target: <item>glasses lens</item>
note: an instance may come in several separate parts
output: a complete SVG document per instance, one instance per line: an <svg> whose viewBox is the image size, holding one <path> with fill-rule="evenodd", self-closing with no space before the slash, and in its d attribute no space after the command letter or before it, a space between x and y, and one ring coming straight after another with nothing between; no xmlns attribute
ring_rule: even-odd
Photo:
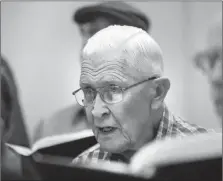
<svg viewBox="0 0 223 181"><path fill-rule="evenodd" d="M92 104L95 98L96 93L95 90L94 90L91 88L84 88L83 90L85 103L88 104Z"/></svg>
<svg viewBox="0 0 223 181"><path fill-rule="evenodd" d="M110 87L106 87L108 88L104 90L103 97L104 101L110 104L112 104L117 103L122 101L123 94L122 93L122 89L118 86L108 86Z"/></svg>
<svg viewBox="0 0 223 181"><path fill-rule="evenodd" d="M217 62L222 61L222 49L220 49L217 47L215 47L215 48L207 50L203 52L202 52L196 56L195 60L199 68L200 68L205 72L207 73L208 72L212 71L213 67L214 68L217 63Z"/></svg>
<svg viewBox="0 0 223 181"><path fill-rule="evenodd" d="M213 69L216 64L217 61L222 61L222 50L215 49L211 51L208 53L208 56L210 69Z"/></svg>
<svg viewBox="0 0 223 181"><path fill-rule="evenodd" d="M75 96L76 100L78 103L79 104L82 106L84 106L84 92L80 89L79 91L75 93Z"/></svg>

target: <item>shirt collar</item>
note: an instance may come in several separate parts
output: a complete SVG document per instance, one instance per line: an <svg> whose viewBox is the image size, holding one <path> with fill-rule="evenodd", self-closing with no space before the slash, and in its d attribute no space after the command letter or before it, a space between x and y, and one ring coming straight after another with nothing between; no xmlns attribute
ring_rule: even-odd
<svg viewBox="0 0 223 181"><path fill-rule="evenodd" d="M156 134L155 139L156 140L163 139L161 138L166 137L169 132L171 132L171 131L173 127L173 116L168 109L166 105L164 105L164 108L163 115L159 124L158 130Z"/></svg>

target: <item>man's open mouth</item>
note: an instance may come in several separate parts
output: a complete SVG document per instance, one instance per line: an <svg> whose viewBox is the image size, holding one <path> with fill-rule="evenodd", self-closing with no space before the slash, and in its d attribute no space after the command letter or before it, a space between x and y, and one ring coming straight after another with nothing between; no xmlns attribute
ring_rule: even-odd
<svg viewBox="0 0 223 181"><path fill-rule="evenodd" d="M99 131L104 134L106 134L114 132L117 128L113 127L98 127Z"/></svg>

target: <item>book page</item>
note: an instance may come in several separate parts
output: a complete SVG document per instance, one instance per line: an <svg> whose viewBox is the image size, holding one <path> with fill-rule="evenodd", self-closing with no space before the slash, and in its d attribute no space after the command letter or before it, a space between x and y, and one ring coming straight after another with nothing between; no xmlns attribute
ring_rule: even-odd
<svg viewBox="0 0 223 181"><path fill-rule="evenodd" d="M49 136L39 140L35 143L33 145L31 149L22 146L10 144L8 144L6 145L13 149L20 154L24 156L29 156L38 150L52 146L60 144L77 140L89 137L94 136L93 131L89 129L87 130L83 130L79 132L74 133L60 134L62 135Z"/></svg>
<svg viewBox="0 0 223 181"><path fill-rule="evenodd" d="M75 166L84 167L82 168L87 168L95 170L105 171L109 172L125 174L130 174L129 169L127 164L118 162L103 160L93 160L88 163L86 164L79 163L74 165Z"/></svg>
<svg viewBox="0 0 223 181"><path fill-rule="evenodd" d="M11 149L12 149L16 152L24 156L28 156L32 154L32 150L29 148L18 145L17 145L6 143L6 146L10 148Z"/></svg>
<svg viewBox="0 0 223 181"><path fill-rule="evenodd" d="M154 168L161 165L166 165L176 163L181 163L205 159L209 158L222 157L222 133L215 133L203 133L195 135L190 135L183 137L168 138L166 139L157 141L149 144L140 149L133 157L131 160L130 168L131 172L136 173L142 172L147 168Z"/></svg>

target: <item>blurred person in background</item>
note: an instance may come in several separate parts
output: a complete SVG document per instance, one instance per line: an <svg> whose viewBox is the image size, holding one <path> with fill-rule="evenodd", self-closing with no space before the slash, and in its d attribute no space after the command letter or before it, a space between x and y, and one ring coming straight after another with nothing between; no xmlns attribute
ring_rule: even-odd
<svg viewBox="0 0 223 181"><path fill-rule="evenodd" d="M208 47L204 50L203 51L198 53L195 57L195 63L198 68L206 75L209 83L210 83L211 93L212 98L215 108L217 114L222 121L223 103L223 88L222 67L222 13L214 20L216 21L212 22L209 28L207 36L207 41Z"/></svg>
<svg viewBox="0 0 223 181"><path fill-rule="evenodd" d="M2 180L7 180L30 179L38 179L37 173L32 165L32 161L28 158L24 158L22 157L12 149L5 144L7 143L11 143L19 145L25 145L25 146L29 145L28 142L27 134L25 131L24 124L21 118L23 117L19 114L16 114L18 117L12 115L15 114L15 109L19 109L20 114L19 102L16 85L13 76L12 72L9 66L5 60L1 56L1 123L1 176ZM17 137L17 139L13 139L13 135Z"/></svg>
<svg viewBox="0 0 223 181"><path fill-rule="evenodd" d="M16 82L14 78L13 73L11 69L6 61L2 56L1 59L1 74L3 78L9 81L7 82L14 100L12 105L10 119L15 120L17 120L13 123L15 128L11 133L11 137L10 135L8 142L14 144L20 145L22 146L29 147L30 145L28 136L25 124L21 106L19 102L19 94L17 88Z"/></svg>
<svg viewBox="0 0 223 181"><path fill-rule="evenodd" d="M150 31L151 22L149 20L144 14L137 9L123 2L103 2L103 3L95 5L86 6L79 9L75 12L73 18L74 22L78 25L81 35L82 39L82 49L90 37L100 30L114 24L122 25L126 25L138 27L148 32ZM48 120L40 122L38 127L36 131L36 135L34 139L36 140L42 137L82 130L88 128L88 126L84 109L77 104L75 104L58 111Z"/></svg>
<svg viewBox="0 0 223 181"><path fill-rule="evenodd" d="M158 140L168 137L183 136L190 134L197 134L203 132L207 132L207 130L198 126L190 124L178 117L173 115L164 102L170 87L170 80L163 76L163 57L162 52L159 46L146 31L135 27L114 25L101 30L89 39L83 50L81 65L80 88L74 92L77 102L85 108L87 119L99 144L90 148L74 159L73 163L88 163L88 161L107 160L120 161L128 163L134 153L146 144Z"/></svg>

